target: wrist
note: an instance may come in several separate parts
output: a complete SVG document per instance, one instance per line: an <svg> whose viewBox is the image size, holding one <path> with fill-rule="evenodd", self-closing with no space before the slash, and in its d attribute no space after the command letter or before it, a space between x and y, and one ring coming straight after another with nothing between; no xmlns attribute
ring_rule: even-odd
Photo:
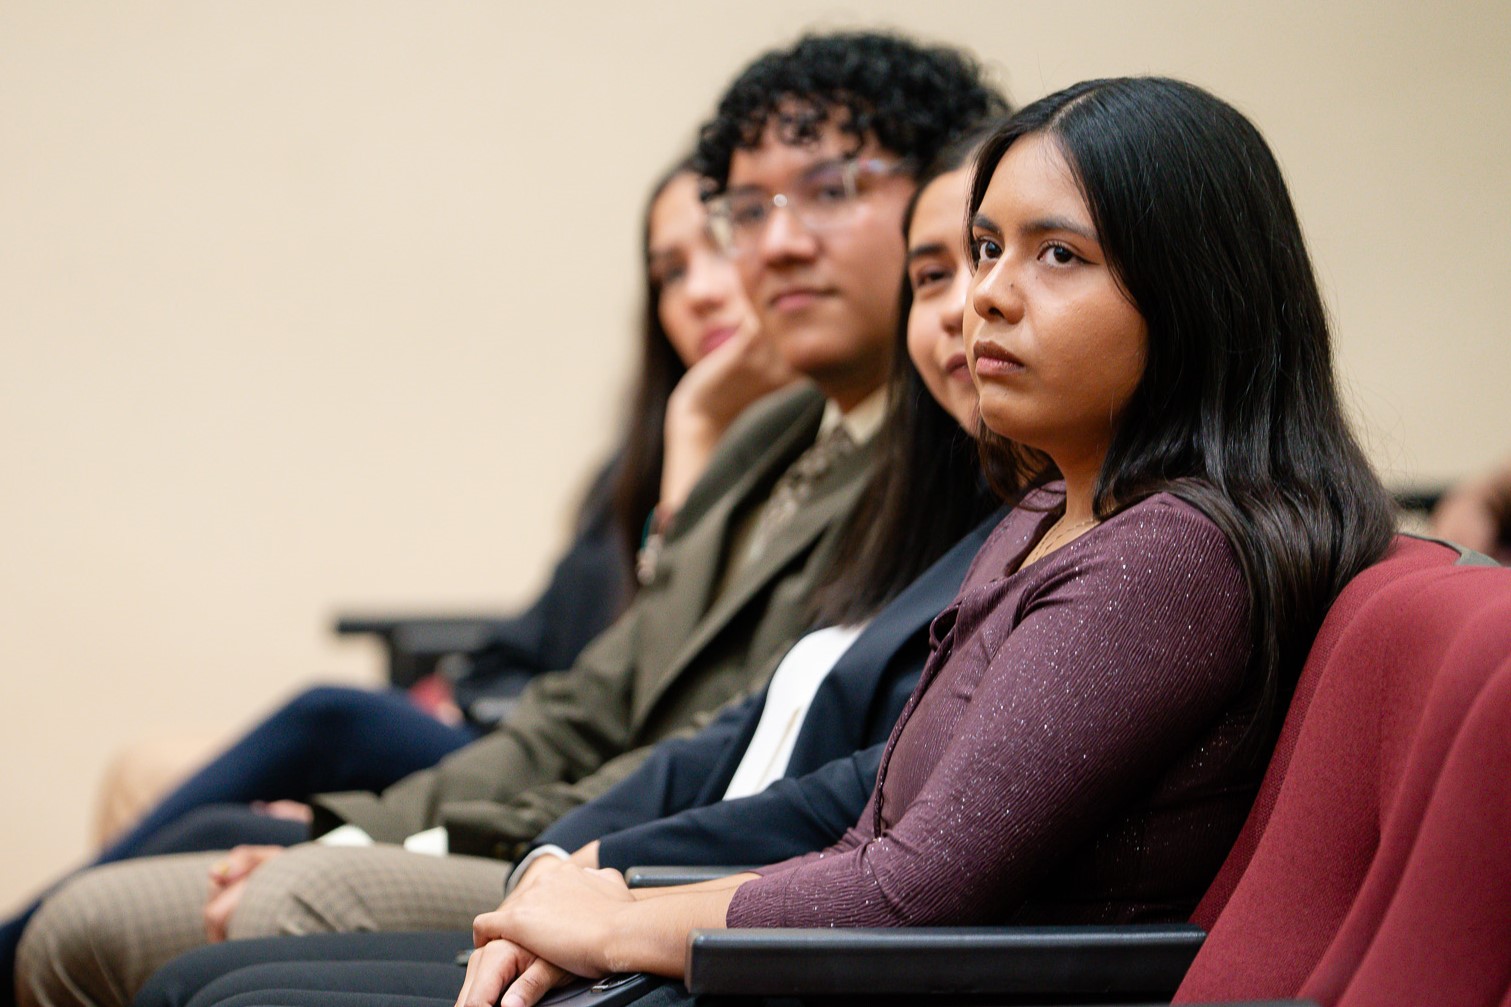
<svg viewBox="0 0 1511 1007"><path fill-rule="evenodd" d="M569 859L575 865L586 870L599 869L598 853L600 846L600 840L595 839L576 850Z"/></svg>
<svg viewBox="0 0 1511 1007"><path fill-rule="evenodd" d="M506 899L522 885L531 872L543 863L553 866L570 859L569 854L559 846L545 844L530 851L515 867L506 880L503 894Z"/></svg>
<svg viewBox="0 0 1511 1007"><path fill-rule="evenodd" d="M733 417L713 412L703 404L692 400L677 400L674 393L668 404L663 432L669 454L679 446L697 449L711 448L719 439L732 421Z"/></svg>
<svg viewBox="0 0 1511 1007"><path fill-rule="evenodd" d="M694 486L703 475L723 433L723 429L705 426L698 429L683 429L673 432L672 423L668 422L664 445L662 473L657 511L672 515L679 511Z"/></svg>
<svg viewBox="0 0 1511 1007"><path fill-rule="evenodd" d="M605 920L605 930L598 944L603 960L599 963L607 974L645 971L642 966L643 958L637 945L641 936L637 932L636 922L633 916L636 905L632 902L615 909Z"/></svg>

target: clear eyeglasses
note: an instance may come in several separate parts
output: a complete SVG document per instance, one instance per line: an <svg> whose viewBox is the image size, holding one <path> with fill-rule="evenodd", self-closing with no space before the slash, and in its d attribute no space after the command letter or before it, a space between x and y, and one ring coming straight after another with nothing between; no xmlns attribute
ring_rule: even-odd
<svg viewBox="0 0 1511 1007"><path fill-rule="evenodd" d="M735 256L745 255L754 249L776 209L786 209L808 232L821 233L847 224L866 190L881 179L906 170L906 162L872 158L830 161L817 164L799 176L786 192L768 196L760 189L741 189L725 192L708 200L709 228L714 241L725 254Z"/></svg>

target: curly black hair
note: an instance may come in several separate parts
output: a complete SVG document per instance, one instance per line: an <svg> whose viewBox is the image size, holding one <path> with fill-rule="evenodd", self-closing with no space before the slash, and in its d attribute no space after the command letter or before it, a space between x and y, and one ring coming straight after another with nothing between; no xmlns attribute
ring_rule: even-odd
<svg viewBox="0 0 1511 1007"><path fill-rule="evenodd" d="M733 152L758 146L766 126L776 120L782 141L796 145L814 143L823 124L833 122L859 146L871 136L884 148L918 166L928 163L946 145L984 120L1012 111L1006 99L985 77L975 58L956 48L924 45L900 35L876 32L850 32L804 36L789 48L766 53L749 66L726 91L713 118L701 128L692 166L721 190L725 187Z"/></svg>

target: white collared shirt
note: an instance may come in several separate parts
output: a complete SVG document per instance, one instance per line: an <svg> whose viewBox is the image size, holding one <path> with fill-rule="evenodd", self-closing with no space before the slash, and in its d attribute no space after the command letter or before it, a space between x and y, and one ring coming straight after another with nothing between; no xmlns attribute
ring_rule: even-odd
<svg viewBox="0 0 1511 1007"><path fill-rule="evenodd" d="M824 628L805 635L788 652L773 675L758 725L724 795L724 800L758 793L784 775L798 736L818 688L864 628L864 624Z"/></svg>
<svg viewBox="0 0 1511 1007"><path fill-rule="evenodd" d="M838 426L843 426L850 438L857 446L866 444L878 433L887 415L888 400L886 386L874 391L848 412L842 412L837 404L831 399L826 401L819 428L819 436Z"/></svg>

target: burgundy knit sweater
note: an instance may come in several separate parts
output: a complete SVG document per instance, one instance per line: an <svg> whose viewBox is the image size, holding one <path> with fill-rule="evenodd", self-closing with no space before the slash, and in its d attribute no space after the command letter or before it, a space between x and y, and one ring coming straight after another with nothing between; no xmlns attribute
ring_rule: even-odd
<svg viewBox="0 0 1511 1007"><path fill-rule="evenodd" d="M1222 532L1199 511L1169 495L1154 496L1121 512L1022 571L1018 565L1060 513L1059 494L1040 490L1002 521L979 553L956 600L933 624L934 651L889 743L874 792L859 822L829 849L774 865L737 890L726 916L728 926L885 926L1031 922L1099 922L1182 918L1194 905L1237 834L1263 769L1231 757L1254 710L1255 687L1249 681L1249 601L1236 556Z"/></svg>

